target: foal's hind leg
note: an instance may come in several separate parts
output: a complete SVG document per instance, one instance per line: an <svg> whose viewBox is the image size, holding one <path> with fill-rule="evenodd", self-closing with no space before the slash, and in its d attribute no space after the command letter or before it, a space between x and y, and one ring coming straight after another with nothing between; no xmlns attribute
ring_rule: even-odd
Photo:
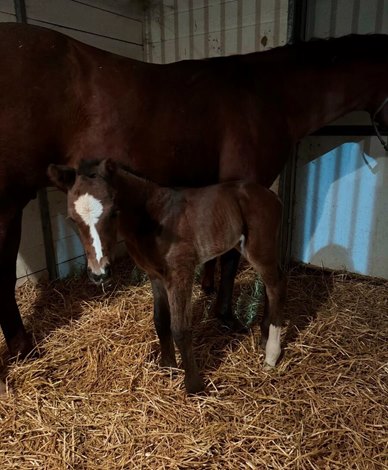
<svg viewBox="0 0 388 470"><path fill-rule="evenodd" d="M153 292L154 306L154 323L160 343L161 351L161 358L160 365L163 367L177 367L175 355L175 351L172 337L171 328L170 309L166 290L161 280L153 278L151 282Z"/></svg>
<svg viewBox="0 0 388 470"><path fill-rule="evenodd" d="M281 217L281 203L272 192L256 192L252 194L258 198L251 197L250 202L251 206L247 211L246 215L249 221L247 244L243 253L260 275L265 287L265 303L263 319L261 325L261 343L265 348L266 354L265 363L274 367L281 353L280 337L283 320L283 310L286 294L286 280L278 265L278 235ZM252 209L256 203L257 208Z"/></svg>
<svg viewBox="0 0 388 470"><path fill-rule="evenodd" d="M264 313L261 325L261 344L265 349L265 363L271 366L275 366L278 359L281 353L280 335L283 322L283 311L286 292L286 281L276 263L270 264L264 264L256 257L251 255L248 259L260 275L265 287L265 300Z"/></svg>
<svg viewBox="0 0 388 470"><path fill-rule="evenodd" d="M265 287L265 305L264 314L261 326L261 344L265 349L265 362L270 366L275 366L278 359L281 353L281 346L280 341L281 329L283 322L283 311L286 292L286 281L279 268L275 269L266 267L261 267L261 274Z"/></svg>

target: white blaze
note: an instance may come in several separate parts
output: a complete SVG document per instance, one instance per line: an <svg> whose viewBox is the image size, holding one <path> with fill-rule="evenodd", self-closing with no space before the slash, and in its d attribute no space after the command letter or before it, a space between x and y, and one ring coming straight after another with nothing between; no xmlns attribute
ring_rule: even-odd
<svg viewBox="0 0 388 470"><path fill-rule="evenodd" d="M74 205L76 211L83 221L89 228L92 241L93 247L95 251L96 257L97 262L99 263L103 257L102 247L100 238L97 231L96 226L101 215L103 211L103 207L100 201L90 194L86 193L78 198L75 202Z"/></svg>
<svg viewBox="0 0 388 470"><path fill-rule="evenodd" d="M281 352L280 340L281 332L281 327L277 327L271 324L270 323L269 332L269 336L266 345L266 353L265 362L269 365L273 367L275 366Z"/></svg>

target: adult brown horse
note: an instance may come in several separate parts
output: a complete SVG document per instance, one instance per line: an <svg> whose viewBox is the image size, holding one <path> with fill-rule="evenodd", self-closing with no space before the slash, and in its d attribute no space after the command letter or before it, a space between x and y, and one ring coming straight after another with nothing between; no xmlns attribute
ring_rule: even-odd
<svg viewBox="0 0 388 470"><path fill-rule="evenodd" d="M388 124L388 106L381 106L388 95L388 35L354 36L277 48L267 52L205 60L187 61L166 65L147 64L114 55L83 44L56 32L28 25L0 24L0 290L1 324L11 354L25 353L31 348L15 300L16 260L20 237L22 209L40 188L48 184L46 169L50 162L76 166L81 157L111 158L164 185L197 186L228 180L245 179L269 186L280 172L297 141L307 134L349 111L360 109L369 111L379 122ZM237 263L235 256L224 255L223 278L217 303L220 316L230 322L232 284Z"/></svg>

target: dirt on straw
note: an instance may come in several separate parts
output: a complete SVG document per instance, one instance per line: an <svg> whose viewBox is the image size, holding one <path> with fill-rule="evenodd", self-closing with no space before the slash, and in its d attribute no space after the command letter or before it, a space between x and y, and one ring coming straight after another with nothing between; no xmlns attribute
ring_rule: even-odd
<svg viewBox="0 0 388 470"><path fill-rule="evenodd" d="M0 469L76 469L306 469L386 469L388 460L387 376L388 372L388 282L349 277L345 274L330 274L296 268L290 272L284 335L285 354L277 368L269 372L263 370L263 353L258 346L259 329L255 321L249 333L243 335L225 333L211 314L215 296L205 296L196 285L194 296L194 329L195 353L207 384L207 392L201 396L187 396L184 391L182 370L161 370L158 365L158 346L152 321L152 296L149 283L139 278L137 283L130 282L132 269L127 261L120 264L114 286L102 292L82 278L35 286L28 283L18 290L17 299L26 323L37 341L37 358L9 363L4 343L1 351L3 378L7 374L8 393L0 399ZM262 304L252 269L242 268L238 277L236 291L239 307L258 303L260 319Z"/></svg>

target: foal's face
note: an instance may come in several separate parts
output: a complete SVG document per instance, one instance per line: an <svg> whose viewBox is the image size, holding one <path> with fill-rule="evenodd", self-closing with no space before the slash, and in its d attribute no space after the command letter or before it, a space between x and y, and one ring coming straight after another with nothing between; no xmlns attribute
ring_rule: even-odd
<svg viewBox="0 0 388 470"><path fill-rule="evenodd" d="M74 184L68 192L68 215L78 227L80 237L86 252L89 278L96 284L103 284L111 275L110 265L112 252L116 243L117 229L117 211L115 205L114 191L100 175L97 174L92 176L77 175Z"/></svg>

